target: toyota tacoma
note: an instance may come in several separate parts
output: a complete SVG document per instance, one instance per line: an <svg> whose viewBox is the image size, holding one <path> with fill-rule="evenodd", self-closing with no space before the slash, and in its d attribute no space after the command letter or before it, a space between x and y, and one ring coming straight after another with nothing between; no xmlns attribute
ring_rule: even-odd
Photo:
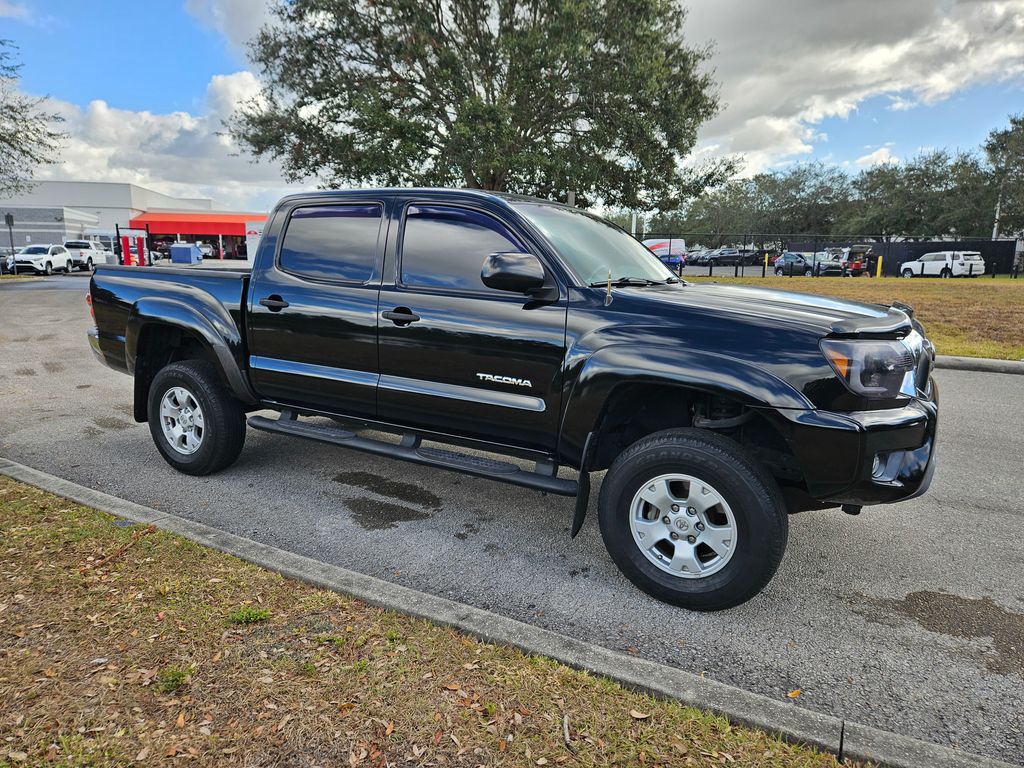
<svg viewBox="0 0 1024 768"><path fill-rule="evenodd" d="M611 558L634 584L654 597L692 609L715 611L750 599L770 581L787 545L788 513L835 507L856 515L864 505L895 503L925 493L934 469L938 397L931 375L935 352L909 307L873 305L738 285L684 282L621 228L578 209L534 198L469 190L392 189L304 193L283 198L270 216L250 270L97 266L88 297L95 323L88 340L102 362L134 376L134 418L148 423L158 451L175 470L201 477L234 463L249 426L575 498L570 531L577 534L587 513L591 475L603 471L597 515Z"/></svg>

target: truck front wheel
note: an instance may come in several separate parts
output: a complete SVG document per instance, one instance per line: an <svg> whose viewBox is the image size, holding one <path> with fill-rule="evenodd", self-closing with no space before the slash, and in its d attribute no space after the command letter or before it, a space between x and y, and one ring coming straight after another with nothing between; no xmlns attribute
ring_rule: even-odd
<svg viewBox="0 0 1024 768"><path fill-rule="evenodd" d="M214 366L206 360L188 360L169 364L156 374L150 388L148 402L148 420L152 436L160 453L169 464L180 472L191 475L204 475L216 472L232 464L237 458L244 443L246 425L244 409L234 398L220 379Z"/></svg>
<svg viewBox="0 0 1024 768"><path fill-rule="evenodd" d="M657 599L693 610L720 610L743 603L759 592L771 579L781 560L788 537L788 520L782 497L773 479L739 445L719 435L699 429L676 429L655 433L634 443L613 462L601 488L599 516L602 536L613 560L635 585Z"/></svg>

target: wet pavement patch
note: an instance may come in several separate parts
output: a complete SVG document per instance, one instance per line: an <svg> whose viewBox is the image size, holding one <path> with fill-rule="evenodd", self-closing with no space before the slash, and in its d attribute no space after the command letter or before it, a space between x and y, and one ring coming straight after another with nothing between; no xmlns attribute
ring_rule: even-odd
<svg viewBox="0 0 1024 768"><path fill-rule="evenodd" d="M58 373L63 371L65 367L62 363L54 361L44 361L43 364L44 369L49 373Z"/></svg>
<svg viewBox="0 0 1024 768"><path fill-rule="evenodd" d="M433 493L414 484L397 481L369 472L358 471L337 473L334 477L334 481L342 484L356 486L380 495L435 509L440 509L442 503L441 499Z"/></svg>
<svg viewBox="0 0 1024 768"><path fill-rule="evenodd" d="M401 523L427 519L431 516L423 511L365 497L359 497L345 501L346 505L351 510L354 521L366 530L383 530L395 528Z"/></svg>
<svg viewBox="0 0 1024 768"><path fill-rule="evenodd" d="M21 376L35 376L36 372L34 369L26 367L15 369L15 374Z"/></svg>
<svg viewBox="0 0 1024 768"><path fill-rule="evenodd" d="M992 639L992 651L979 654L969 654L981 659L990 671L1004 675L1015 673L1024 676L1024 615L1004 609L988 597L978 599L966 598L944 592L918 591L909 594L901 600L864 597L864 603L894 614L911 619L928 631L964 639ZM871 621L886 624L885 618L872 613L864 615Z"/></svg>
<svg viewBox="0 0 1024 768"><path fill-rule="evenodd" d="M98 426L104 429L125 429L133 426L133 424L114 417L102 416L94 419L94 423Z"/></svg>

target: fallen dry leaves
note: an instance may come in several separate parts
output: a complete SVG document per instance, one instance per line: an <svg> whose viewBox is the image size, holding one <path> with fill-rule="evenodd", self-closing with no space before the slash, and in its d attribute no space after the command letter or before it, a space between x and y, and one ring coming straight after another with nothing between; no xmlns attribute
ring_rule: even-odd
<svg viewBox="0 0 1024 768"><path fill-rule="evenodd" d="M835 760L672 702L655 700L544 659L478 641L424 621L402 617L337 594L311 588L167 534L113 526L109 517L0 477L0 702L0 763L44 765L181 765L196 766L302 764L365 766L402 765L721 765L826 767ZM240 604L266 607L271 618L254 625L232 625L227 618Z"/></svg>

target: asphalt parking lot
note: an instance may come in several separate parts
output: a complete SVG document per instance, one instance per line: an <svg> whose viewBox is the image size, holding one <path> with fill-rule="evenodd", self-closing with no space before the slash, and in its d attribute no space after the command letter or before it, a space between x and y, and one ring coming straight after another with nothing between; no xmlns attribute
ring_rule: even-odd
<svg viewBox="0 0 1024 768"><path fill-rule="evenodd" d="M572 500L250 430L241 460L220 475L198 479L176 474L159 457L146 427L131 420L131 380L96 363L87 346L86 274L31 281L0 281L0 455L88 486L270 544L698 673L785 701L787 692L800 688L795 705L1018 763L1024 754L1024 484L1024 378L1009 375L938 371L942 403L938 472L927 496L904 504L869 508L856 518L832 510L791 517L789 549L777 576L763 593L739 608L716 614L693 614L661 604L636 591L618 572L604 550L593 514L576 540L568 539Z"/></svg>

